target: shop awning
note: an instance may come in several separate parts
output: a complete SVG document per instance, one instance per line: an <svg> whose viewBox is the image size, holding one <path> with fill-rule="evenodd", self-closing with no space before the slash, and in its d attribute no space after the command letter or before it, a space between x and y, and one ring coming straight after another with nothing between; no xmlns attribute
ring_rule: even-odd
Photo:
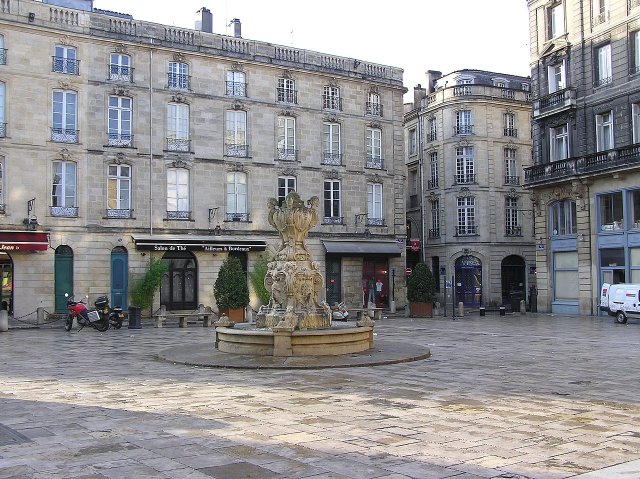
<svg viewBox="0 0 640 479"><path fill-rule="evenodd" d="M394 241L379 242L367 241L322 241L327 254L332 254L344 256L366 256L375 255L391 257L400 257L402 251L401 246L398 242Z"/></svg>
<svg viewBox="0 0 640 479"><path fill-rule="evenodd" d="M38 251L46 251L49 247L49 242L48 233L42 232L18 231L0 231L0 251L11 252Z"/></svg>
<svg viewBox="0 0 640 479"><path fill-rule="evenodd" d="M195 251L218 252L230 252L234 251L241 252L265 251L266 245L265 241L253 240L235 240L209 236L131 236L136 246L136 250L143 251Z"/></svg>

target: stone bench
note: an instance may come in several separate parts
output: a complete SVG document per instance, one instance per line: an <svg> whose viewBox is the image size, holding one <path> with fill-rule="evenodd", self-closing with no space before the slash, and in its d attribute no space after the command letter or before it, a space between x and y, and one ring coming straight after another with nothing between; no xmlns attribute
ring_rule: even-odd
<svg viewBox="0 0 640 479"><path fill-rule="evenodd" d="M167 320L178 320L178 326L185 329L188 325L188 318L196 318L197 321L203 321L203 327L210 327L215 313L212 312L210 308L206 308L201 305L197 311L173 311L167 312L164 306L161 306L160 310L155 314L153 316L156 328L163 328Z"/></svg>
<svg viewBox="0 0 640 479"><path fill-rule="evenodd" d="M383 308L374 308L349 308L347 309L350 315L355 312L358 320L361 320L364 313L367 312L373 311L373 320L377 321L382 319Z"/></svg>

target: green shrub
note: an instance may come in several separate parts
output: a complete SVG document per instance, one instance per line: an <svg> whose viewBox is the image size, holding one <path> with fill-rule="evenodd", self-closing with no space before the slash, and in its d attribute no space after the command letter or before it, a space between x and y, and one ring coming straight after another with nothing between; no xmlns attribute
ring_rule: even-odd
<svg viewBox="0 0 640 479"><path fill-rule="evenodd" d="M154 295L156 291L160 286L163 276L167 272L168 265L161 260L151 258L149 264L148 270L143 277L134 282L131 291L132 304L143 309L148 309L152 307Z"/></svg>
<svg viewBox="0 0 640 479"><path fill-rule="evenodd" d="M269 262L273 261L273 257L269 253L264 253L258 257L253 270L250 274L250 280L259 298L263 304L268 304L270 300L270 294L264 286L264 281L267 271L267 266Z"/></svg>
<svg viewBox="0 0 640 479"><path fill-rule="evenodd" d="M214 285L214 294L218 308L222 310L244 308L249 304L249 294L246 277L239 259L230 255L223 263L220 269Z"/></svg>
<svg viewBox="0 0 640 479"><path fill-rule="evenodd" d="M434 301L435 297L435 281L431 271L427 265L423 263L418 263L413 269L412 273L407 280L407 295L409 302L420 302L429 303Z"/></svg>

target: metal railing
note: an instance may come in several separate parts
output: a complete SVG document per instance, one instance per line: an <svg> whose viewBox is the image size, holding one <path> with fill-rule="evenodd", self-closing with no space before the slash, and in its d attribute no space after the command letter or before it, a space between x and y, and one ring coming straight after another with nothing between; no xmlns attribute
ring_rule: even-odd
<svg viewBox="0 0 640 479"><path fill-rule="evenodd" d="M277 148L276 155L276 159L280 161L297 161L297 155L298 151L296 149L288 148Z"/></svg>
<svg viewBox="0 0 640 479"><path fill-rule="evenodd" d="M534 100L533 111L533 116L538 117L543 114L561 111L566 108L576 108L576 88L565 88Z"/></svg>
<svg viewBox="0 0 640 479"><path fill-rule="evenodd" d="M611 85L613 82L613 77L611 76L609 77L603 78L599 78L594 81L594 87L597 87L595 88Z"/></svg>
<svg viewBox="0 0 640 479"><path fill-rule="evenodd" d="M277 102L286 103L297 104L297 90L293 90L285 88L276 88L276 96Z"/></svg>
<svg viewBox="0 0 640 479"><path fill-rule="evenodd" d="M322 97L323 105L323 109L342 111L342 98L337 96L329 95L323 95Z"/></svg>
<svg viewBox="0 0 640 479"><path fill-rule="evenodd" d="M78 217L78 207L64 206L50 206L50 215L56 217Z"/></svg>
<svg viewBox="0 0 640 479"><path fill-rule="evenodd" d="M515 99L515 92L512 90L507 89L503 89L501 93L502 98L509 99Z"/></svg>
<svg viewBox="0 0 640 479"><path fill-rule="evenodd" d="M437 179L431 179L429 180L428 181L428 189L435 189L439 187L439 180Z"/></svg>
<svg viewBox="0 0 640 479"><path fill-rule="evenodd" d="M226 221L237 222L249 222L249 213L231 213L227 212L226 215Z"/></svg>
<svg viewBox="0 0 640 479"><path fill-rule="evenodd" d="M518 236L522 236L522 230L521 226L505 226L505 236L510 237Z"/></svg>
<svg viewBox="0 0 640 479"><path fill-rule="evenodd" d="M247 158L249 155L249 145L243 144L225 144L225 156L236 157Z"/></svg>
<svg viewBox="0 0 640 479"><path fill-rule="evenodd" d="M383 218L371 218L367 217L365 222L366 226L383 226L385 225L384 220Z"/></svg>
<svg viewBox="0 0 640 479"><path fill-rule="evenodd" d="M367 101L366 104L365 109L365 113L369 115L377 116L382 117L383 115L383 105L377 102L371 102Z"/></svg>
<svg viewBox="0 0 640 479"><path fill-rule="evenodd" d="M477 234L477 229L476 225L466 225L462 226L456 226L456 235L459 236L472 236Z"/></svg>
<svg viewBox="0 0 640 479"><path fill-rule="evenodd" d="M80 61L75 59L67 59L67 58L52 56L52 71L58 73L70 74L75 75L79 75L79 65Z"/></svg>
<svg viewBox="0 0 640 479"><path fill-rule="evenodd" d="M0 138L5 138L7 135L7 123L0 123Z"/></svg>
<svg viewBox="0 0 640 479"><path fill-rule="evenodd" d="M328 225L343 225L344 223L344 217L338 216L333 216L329 217L325 216L324 218L323 216L323 224Z"/></svg>
<svg viewBox="0 0 640 479"><path fill-rule="evenodd" d="M131 147L133 143L133 135L129 133L114 133L110 132L107 133L108 139L108 146L121 147Z"/></svg>
<svg viewBox="0 0 640 479"><path fill-rule="evenodd" d="M167 140L167 151L186 152L191 152L191 140L187 139L179 138L173 138L169 137Z"/></svg>
<svg viewBox="0 0 640 479"><path fill-rule="evenodd" d="M474 174L459 174L455 176L455 184L472 184L476 182L476 175Z"/></svg>
<svg viewBox="0 0 640 479"><path fill-rule="evenodd" d="M134 78L133 75L133 67L111 64L108 67L108 79L112 81L119 81L133 83Z"/></svg>
<svg viewBox="0 0 640 479"><path fill-rule="evenodd" d="M171 220L190 220L191 218L191 211L171 211L167 210L166 213L166 219Z"/></svg>
<svg viewBox="0 0 640 479"><path fill-rule="evenodd" d="M106 209L106 217L112 219L128 219L132 218L133 214L133 209Z"/></svg>
<svg viewBox="0 0 640 479"><path fill-rule="evenodd" d="M470 125L464 124L462 125L458 125L454 126L454 134L457 135L464 135L473 134L473 125Z"/></svg>
<svg viewBox="0 0 640 479"><path fill-rule="evenodd" d="M0 49L0 65L6 65L7 61L7 49Z"/></svg>
<svg viewBox="0 0 640 479"><path fill-rule="evenodd" d="M460 96L471 95L473 91L471 85L460 85L454 87L453 92L454 96Z"/></svg>
<svg viewBox="0 0 640 479"><path fill-rule="evenodd" d="M79 130L75 130L62 128L51 128L51 141L55 142L68 143L78 143Z"/></svg>
<svg viewBox="0 0 640 479"><path fill-rule="evenodd" d="M326 165L335 166L342 166L343 153L338 153L324 152L322 159L322 164Z"/></svg>
<svg viewBox="0 0 640 479"><path fill-rule="evenodd" d="M429 132L427 135L427 140L428 142L432 142L437 140L437 133L433 132Z"/></svg>
<svg viewBox="0 0 640 479"><path fill-rule="evenodd" d="M505 175L504 184L507 185L519 185L520 183L520 178L519 176L515 176Z"/></svg>
<svg viewBox="0 0 640 479"><path fill-rule="evenodd" d="M241 82L226 81L226 96L247 97L247 83Z"/></svg>
<svg viewBox="0 0 640 479"><path fill-rule="evenodd" d="M440 236L440 228L436 228L434 229L429 229L428 232L429 238L439 238Z"/></svg>
<svg viewBox="0 0 640 479"><path fill-rule="evenodd" d="M191 77L189 75L185 74L172 73L168 73L168 89L189 90L190 88L190 81Z"/></svg>
<svg viewBox="0 0 640 479"><path fill-rule="evenodd" d="M514 138L518 136L518 130L515 128L504 128L504 136L509 137L514 137Z"/></svg>
<svg viewBox="0 0 640 479"><path fill-rule="evenodd" d="M365 167L371 169L376 169L380 170L384 169L384 160L381 158L371 157L367 157Z"/></svg>

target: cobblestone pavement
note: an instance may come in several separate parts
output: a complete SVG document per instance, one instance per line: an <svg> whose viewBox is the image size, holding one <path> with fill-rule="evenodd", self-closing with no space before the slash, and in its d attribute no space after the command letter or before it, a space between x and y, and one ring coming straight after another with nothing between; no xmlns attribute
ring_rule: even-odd
<svg viewBox="0 0 640 479"><path fill-rule="evenodd" d="M179 345L201 344L213 340L213 329L197 327L156 329L65 332L61 329L12 330L0 334L0 478L75 479L159 478L186 479L280 479L521 478L549 479L573 477L588 479L640 478L640 321L617 326L611 318L584 318L543 315L516 315L436 319L388 318L376 324L377 338L430 347L431 359L391 365L337 369L267 370L207 369L157 360L157 352Z"/></svg>

